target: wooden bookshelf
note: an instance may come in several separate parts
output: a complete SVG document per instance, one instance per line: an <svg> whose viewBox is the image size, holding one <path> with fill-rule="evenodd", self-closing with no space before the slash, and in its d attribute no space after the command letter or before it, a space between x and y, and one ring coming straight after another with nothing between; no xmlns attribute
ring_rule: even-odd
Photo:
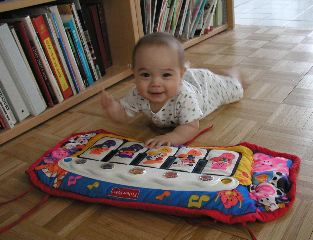
<svg viewBox="0 0 313 240"><path fill-rule="evenodd" d="M15 10L27 7L34 6L38 5L55 1L56 0L26 0L28 1L22 0L7 0L5 1L0 3L0 12L6 12L8 11Z"/></svg>
<svg viewBox="0 0 313 240"><path fill-rule="evenodd" d="M215 35L228 29L230 29L229 28L228 24L226 24L215 28L210 32L207 34L203 35L199 37L196 37L187 41L183 42L183 45L185 49L193 46Z"/></svg>
<svg viewBox="0 0 313 240"><path fill-rule="evenodd" d="M96 94L103 89L117 83L122 80L132 75L132 70L126 66L122 67L113 66L113 67L109 69L105 76L101 80L96 82L84 91L70 98L63 102L58 104L53 107L48 109L39 115L34 117L29 117L23 121L17 124L13 129L7 130L0 134L0 145L27 131L30 129L35 127L42 123L63 112L77 104Z"/></svg>
<svg viewBox="0 0 313 240"><path fill-rule="evenodd" d="M6 130L0 133L0 145L16 137L46 121L61 113L92 96L98 93L103 89L111 86L132 75L133 73L129 66L131 66L132 50L135 44L143 34L143 29L140 6L140 0L125 0L121 1L111 0L103 0L103 4L106 16L107 26L113 65L107 71L106 75L78 94L51 108L49 108L38 116L30 117L19 123L12 129ZM227 23L214 29L206 35L194 38L183 43L186 49L225 30L233 28L234 24L233 4L233 0L227 0ZM27 7L34 6L51 2L57 2L54 0L9 0L0 3L0 13L11 11Z"/></svg>
<svg viewBox="0 0 313 240"><path fill-rule="evenodd" d="M61 113L92 96L100 92L103 88L107 88L132 75L132 71L130 68L132 48L139 39L138 25L133 24L137 22L138 8L133 0L125 1L103 0L103 3L107 20L107 27L111 50L113 65L107 70L105 75L83 91L76 95L48 109L39 115L30 117L19 123L18 122L14 128L0 132L0 145L16 137ZM34 0L30 1L18 0L0 2L0 12L5 12L42 4L49 2L55 2L50 0ZM120 29L117 32L116 29Z"/></svg>

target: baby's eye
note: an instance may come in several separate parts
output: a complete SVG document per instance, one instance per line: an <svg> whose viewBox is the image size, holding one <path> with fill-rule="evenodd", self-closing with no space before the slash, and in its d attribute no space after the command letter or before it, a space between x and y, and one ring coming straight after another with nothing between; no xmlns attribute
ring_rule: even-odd
<svg viewBox="0 0 313 240"><path fill-rule="evenodd" d="M151 77L150 76L150 74L148 73L142 73L139 75L145 78Z"/></svg>
<svg viewBox="0 0 313 240"><path fill-rule="evenodd" d="M172 76L172 74L168 73L164 73L163 76L164 78L168 78Z"/></svg>

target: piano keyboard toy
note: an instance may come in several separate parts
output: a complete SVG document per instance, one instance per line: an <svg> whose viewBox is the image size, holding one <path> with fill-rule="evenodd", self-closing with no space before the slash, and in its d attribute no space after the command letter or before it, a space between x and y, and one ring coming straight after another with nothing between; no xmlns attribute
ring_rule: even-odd
<svg viewBox="0 0 313 240"><path fill-rule="evenodd" d="M284 153L275 152L265 148L248 143L242 143L235 146L217 147L163 146L159 148L147 148L142 142L113 134L103 130L88 132L75 134L67 138L48 151L29 168L27 172L32 183L44 191L52 195L71 198L85 201L146 210L155 211L184 216L206 216L227 223L233 223L255 221L270 221L283 215L292 205L295 198L296 174L301 160L296 156Z"/></svg>

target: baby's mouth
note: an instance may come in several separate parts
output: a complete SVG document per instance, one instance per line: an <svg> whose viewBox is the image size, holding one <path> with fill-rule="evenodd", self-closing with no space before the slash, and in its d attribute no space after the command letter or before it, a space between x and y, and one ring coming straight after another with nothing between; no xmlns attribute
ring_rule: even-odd
<svg viewBox="0 0 313 240"><path fill-rule="evenodd" d="M149 94L154 95L160 95L164 93L165 92L149 92Z"/></svg>

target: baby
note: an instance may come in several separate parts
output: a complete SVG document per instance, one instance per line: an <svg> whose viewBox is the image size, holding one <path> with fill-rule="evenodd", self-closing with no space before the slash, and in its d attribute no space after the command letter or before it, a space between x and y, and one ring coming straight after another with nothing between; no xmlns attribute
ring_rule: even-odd
<svg viewBox="0 0 313 240"><path fill-rule="evenodd" d="M144 143L149 147L159 147L162 145L177 145L182 144L193 138L199 131L199 120L203 118L218 108L219 106L237 101L241 99L243 95L243 89L239 80L226 76L218 75L206 69L186 69L184 59L184 49L180 42L170 34L161 32L156 32L145 36L138 41L133 51L133 66L135 81L135 85L126 96L119 101L115 100L103 90L101 97L101 103L105 113L110 119L116 122L128 122L130 118L141 112L148 116L157 127L176 127L171 132L151 138Z"/></svg>

